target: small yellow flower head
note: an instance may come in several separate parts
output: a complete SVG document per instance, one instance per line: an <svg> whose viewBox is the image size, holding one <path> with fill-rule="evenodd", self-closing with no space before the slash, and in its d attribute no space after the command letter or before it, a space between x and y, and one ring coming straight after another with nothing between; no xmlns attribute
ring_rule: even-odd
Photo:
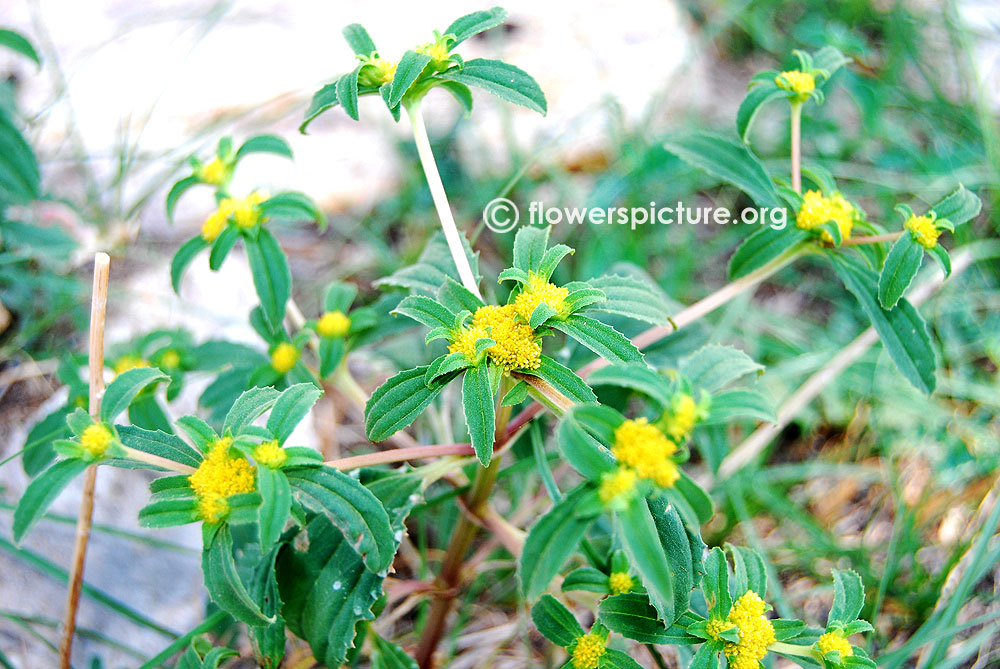
<svg viewBox="0 0 1000 669"><path fill-rule="evenodd" d="M578 638L572 654L572 666L576 669L597 669L600 659L606 652L606 648L604 639L598 635L593 633L590 633Z"/></svg>
<svg viewBox="0 0 1000 669"><path fill-rule="evenodd" d="M638 477L635 471L627 467L620 467L615 471L604 474L598 491L599 497L603 503L609 506L624 503L635 493Z"/></svg>
<svg viewBox="0 0 1000 669"><path fill-rule="evenodd" d="M816 85L815 77L809 73L802 72L798 70L784 71L775 79L776 85L781 89L796 93L801 101L805 100L811 92L815 89Z"/></svg>
<svg viewBox="0 0 1000 669"><path fill-rule="evenodd" d="M621 464L633 468L639 477L653 481L657 485L665 488L672 487L679 477L679 471L671 456L676 452L677 448L656 426L650 424L646 418L625 420L614 432L615 439L612 452Z"/></svg>
<svg viewBox="0 0 1000 669"><path fill-rule="evenodd" d="M216 522L222 519L228 512L227 498L236 494L255 491L255 471L244 456L230 456L229 451L232 441L228 436L211 443L204 459L195 472L189 476L189 482L198 500L198 509L200 517L207 522Z"/></svg>
<svg viewBox="0 0 1000 669"><path fill-rule="evenodd" d="M210 243L215 241L222 232L228 221L228 214L222 214L219 209L208 216L202 226L201 231L201 236L203 240Z"/></svg>
<svg viewBox="0 0 1000 669"><path fill-rule="evenodd" d="M359 74L359 83L362 85L377 88L392 81L394 77L397 67L397 63L387 60L376 55L372 57L361 57L362 64L373 66L364 68Z"/></svg>
<svg viewBox="0 0 1000 669"><path fill-rule="evenodd" d="M825 197L819 191L809 190L803 196L803 204L797 213L796 224L800 229L812 230L830 221L834 221L839 228L843 239L849 238L853 228L855 210L852 205L838 193L829 198ZM832 237L825 229L822 233L822 239L828 243L834 242Z"/></svg>
<svg viewBox="0 0 1000 669"><path fill-rule="evenodd" d="M80 443L84 450L90 455L97 458L102 457L106 452L110 446L113 440L113 434L104 424L94 423L87 427L83 432L80 438Z"/></svg>
<svg viewBox="0 0 1000 669"><path fill-rule="evenodd" d="M145 368L150 367L150 363L138 356L130 354L127 354L118 359L114 366L114 371L116 375L120 374L126 371L137 368Z"/></svg>
<svg viewBox="0 0 1000 669"><path fill-rule="evenodd" d="M767 609L766 603L753 591L748 591L733 604L727 619L739 629L739 643L726 642L724 651L729 659L730 666L736 669L758 669L760 660L764 658L770 645L776 640L773 625L764 615Z"/></svg>
<svg viewBox="0 0 1000 669"><path fill-rule="evenodd" d="M706 631L710 639L718 641L720 638L721 633L733 627L733 623L726 620L713 618L709 620L706 625Z"/></svg>
<svg viewBox="0 0 1000 669"><path fill-rule="evenodd" d="M200 181L206 184L218 186L228 180L231 172L231 167L218 157L215 157L209 162L203 165L198 169L197 176Z"/></svg>
<svg viewBox="0 0 1000 669"><path fill-rule="evenodd" d="M628 572L613 572L608 579L608 586L611 594L616 595L631 591L634 586L634 580Z"/></svg>
<svg viewBox="0 0 1000 669"><path fill-rule="evenodd" d="M671 410L665 418L665 432L671 439L678 443L683 443L687 440L700 417L700 408L692 396L686 393L682 393L673 399Z"/></svg>
<svg viewBox="0 0 1000 669"><path fill-rule="evenodd" d="M181 357L178 351L170 349L161 354L160 365L165 369L175 369L179 367L181 363Z"/></svg>
<svg viewBox="0 0 1000 669"><path fill-rule="evenodd" d="M276 441L272 441L264 442L257 446L252 453L254 460L259 464L274 469L280 468L288 459L288 454Z"/></svg>
<svg viewBox="0 0 1000 669"><path fill-rule="evenodd" d="M928 216L911 216L904 224L905 228L910 231L912 238L923 247L930 250L936 246L940 231L935 227L933 218Z"/></svg>
<svg viewBox="0 0 1000 669"><path fill-rule="evenodd" d="M569 292L567 288L557 286L544 280L532 273L529 278L529 282L515 299L514 304L517 314L526 321L529 320L536 307L543 303L546 304L561 316L567 315L565 301Z"/></svg>
<svg viewBox="0 0 1000 669"><path fill-rule="evenodd" d="M429 57L436 63L443 62L449 58L449 50L444 41L430 41L416 48L416 52Z"/></svg>
<svg viewBox="0 0 1000 669"><path fill-rule="evenodd" d="M229 204L232 208L232 214L234 223L239 227L245 229L252 228L266 221L262 216L258 207L263 202L268 199L268 195L262 191L254 191L245 198L233 199Z"/></svg>
<svg viewBox="0 0 1000 669"><path fill-rule="evenodd" d="M274 369L281 374L286 374L295 366L300 356L300 351L293 344L286 342L282 342L277 345L271 354L271 364Z"/></svg>
<svg viewBox="0 0 1000 669"><path fill-rule="evenodd" d="M471 360L475 360L475 342L480 338L489 337L497 343L486 351L490 360L504 369L505 373L525 369L537 369L540 365L541 344L537 340L534 331L524 322L516 319L517 313L514 305L497 306L491 305L478 308L469 326L458 332L449 347L449 352L460 352Z"/></svg>
<svg viewBox="0 0 1000 669"><path fill-rule="evenodd" d="M325 312L317 322L316 329L317 333L322 337L344 337L348 333L351 323L351 319L340 311Z"/></svg>
<svg viewBox="0 0 1000 669"><path fill-rule="evenodd" d="M820 636L816 642L816 646L819 651L824 654L833 651L839 651L842 658L854 656L854 652L852 647L848 640L841 634L837 632L829 632Z"/></svg>

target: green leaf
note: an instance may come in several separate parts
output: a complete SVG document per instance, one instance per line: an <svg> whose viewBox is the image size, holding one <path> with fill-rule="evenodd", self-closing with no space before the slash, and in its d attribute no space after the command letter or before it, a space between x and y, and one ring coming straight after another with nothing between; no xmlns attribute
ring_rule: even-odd
<svg viewBox="0 0 1000 669"><path fill-rule="evenodd" d="M584 426L589 426L590 421L584 421L586 405L571 408L560 420L558 431L558 441L560 450L570 465L588 479L594 481L599 481L603 474L614 470L616 461L610 450ZM593 407L604 412L614 412L608 407Z"/></svg>
<svg viewBox="0 0 1000 669"><path fill-rule="evenodd" d="M244 242L256 292L260 300L263 314L271 330L276 331L280 330L285 314L287 302L291 294L291 275L286 258L277 241L270 231L261 226L256 239L246 238Z"/></svg>
<svg viewBox="0 0 1000 669"><path fill-rule="evenodd" d="M147 367L131 369L120 374L110 383L105 391L101 406L101 420L111 424L121 413L125 411L139 393L150 385L162 380L169 380L169 376L156 368Z"/></svg>
<svg viewBox="0 0 1000 669"><path fill-rule="evenodd" d="M209 266L211 270L216 271L221 267L225 259L235 244L241 237L239 229L230 225L223 229L223 230L211 245L211 249L209 257Z"/></svg>
<svg viewBox="0 0 1000 669"><path fill-rule="evenodd" d="M254 387L243 392L231 407L225 418L223 426L223 433L238 435L258 417L273 406L281 394L272 387Z"/></svg>
<svg viewBox="0 0 1000 669"><path fill-rule="evenodd" d="M632 389L649 397L659 404L662 409L670 406L672 395L671 383L663 376L643 363L629 363L607 366L596 370L588 376L588 381L592 386L609 385Z"/></svg>
<svg viewBox="0 0 1000 669"><path fill-rule="evenodd" d="M443 33L447 35L454 35L455 41L451 44L452 48L473 36L501 25L506 20L507 11L500 7L494 7L488 10L476 11L456 19Z"/></svg>
<svg viewBox="0 0 1000 669"><path fill-rule="evenodd" d="M210 246L200 235L190 239L179 248L172 259L170 272L171 276L171 283L174 291L179 295L180 287L180 282L187 267L190 263L197 255Z"/></svg>
<svg viewBox="0 0 1000 669"><path fill-rule="evenodd" d="M492 458L495 432L495 410L494 389L489 367L485 364L468 368L465 373L462 389L464 414L471 438L471 442L479 460L484 467L488 466Z"/></svg>
<svg viewBox="0 0 1000 669"><path fill-rule="evenodd" d="M316 222L322 231L326 224L326 218L312 199L303 193L294 191L286 191L274 195L259 205L260 212L269 218L295 220L310 220Z"/></svg>
<svg viewBox="0 0 1000 669"><path fill-rule="evenodd" d="M689 669L719 669L720 665L719 653L723 650L724 646L723 642L719 641L711 641L702 645L692 660Z"/></svg>
<svg viewBox="0 0 1000 669"><path fill-rule="evenodd" d="M545 355L540 355L540 365L537 369L520 371L521 374L538 377L552 385L555 389L576 403L580 404L591 403L597 403L597 399L593 392L585 382L571 370Z"/></svg>
<svg viewBox="0 0 1000 669"><path fill-rule="evenodd" d="M571 612L553 596L546 594L532 607L531 614L532 619L539 632L546 638L560 646L567 647L574 643L578 638L584 635L584 631Z"/></svg>
<svg viewBox="0 0 1000 669"><path fill-rule="evenodd" d="M13 537L18 545L30 529L41 517L59 494L71 481L88 467L88 463L74 458L57 462L33 479L19 500L13 515Z"/></svg>
<svg viewBox="0 0 1000 669"><path fill-rule="evenodd" d="M935 374L936 360L925 322L918 312L905 298L901 298L894 309L886 311L879 305L877 293L877 275L857 261L837 254L833 256L834 267L846 287L857 299L879 335L886 350L905 377L918 389L928 394L932 393L936 383Z"/></svg>
<svg viewBox="0 0 1000 669"><path fill-rule="evenodd" d="M337 82L324 86L314 94L304 119L299 128L300 134L307 134L306 130L309 124L317 117L326 111L334 107L338 104L337 88Z"/></svg>
<svg viewBox="0 0 1000 669"><path fill-rule="evenodd" d="M684 628L677 625L666 626L657 616L657 612L650 603L648 596L641 593L625 593L603 599L599 605L598 618L610 630L630 639L643 643L671 645L700 643L701 639L688 634Z"/></svg>
<svg viewBox="0 0 1000 669"><path fill-rule="evenodd" d="M71 438L72 434L66 423L66 419L70 412L71 407L66 405L49 414L33 426L26 437L22 459L22 463L25 473L30 477L34 477L50 464L56 455L51 443L57 440Z"/></svg>
<svg viewBox="0 0 1000 669"><path fill-rule="evenodd" d="M294 384L282 392L275 402L267 421L266 427L281 445L285 442L298 424L310 411L323 392L311 383Z"/></svg>
<svg viewBox="0 0 1000 669"><path fill-rule="evenodd" d="M725 555L721 548L716 547L710 550L704 561L705 573L703 577L702 586L711 617L723 619L727 617L732 606L732 597L729 584L729 570Z"/></svg>
<svg viewBox="0 0 1000 669"><path fill-rule="evenodd" d="M682 611L675 611L674 573L664 553L657 526L644 497L634 497L624 509L615 513L617 538L624 548L629 558L629 565L638 572L640 581L645 587L660 619L671 623Z"/></svg>
<svg viewBox="0 0 1000 669"><path fill-rule="evenodd" d="M845 570L833 569L834 587L834 599L828 619L828 625L837 622L844 624L850 623L857 619L864 605L865 598L863 582L860 576L852 570Z"/></svg>
<svg viewBox="0 0 1000 669"><path fill-rule="evenodd" d="M743 145L717 134L702 132L687 131L670 134L664 143L664 148L688 163L735 186L744 192L760 207L774 208L782 206L772 180L759 160Z"/></svg>
<svg viewBox="0 0 1000 669"><path fill-rule="evenodd" d="M175 435L160 431L152 431L133 426L117 426L116 429L121 441L125 446L188 466L196 468L202 463L202 457L185 442Z"/></svg>
<svg viewBox="0 0 1000 669"><path fill-rule="evenodd" d="M841 67L853 62L851 58L847 57L835 47L831 46L826 46L811 54L814 68L826 72L828 78Z"/></svg>
<svg viewBox="0 0 1000 669"><path fill-rule="evenodd" d="M746 547L727 544L726 548L733 557L734 571L734 578L731 584L732 594L737 598L749 591L753 591L763 599L766 595L767 574L763 560L757 552Z"/></svg>
<svg viewBox="0 0 1000 669"><path fill-rule="evenodd" d="M982 205L980 198L961 185L957 189L935 205L931 210L938 219L946 219L955 225L960 225L974 218L980 213Z"/></svg>
<svg viewBox="0 0 1000 669"><path fill-rule="evenodd" d="M0 29L0 45L16 52L30 59L40 66L42 61L30 41L21 34L12 30L6 29Z"/></svg>
<svg viewBox="0 0 1000 669"><path fill-rule="evenodd" d="M166 210L168 221L172 222L173 218L173 214L177 203L182 195L190 188L201 183L200 179L196 176L192 175L184 178L174 183L167 195L166 202Z"/></svg>
<svg viewBox="0 0 1000 669"><path fill-rule="evenodd" d="M952 271L951 260L947 251L942 245L938 244L928 250L928 253L938 262L946 278L950 276Z"/></svg>
<svg viewBox="0 0 1000 669"><path fill-rule="evenodd" d="M680 362L680 373L688 379L693 387L712 392L749 373L763 371L763 366L755 362L743 352L733 347L718 345L706 345Z"/></svg>
<svg viewBox="0 0 1000 669"><path fill-rule="evenodd" d="M465 111L466 118L472 113L474 103L471 91L468 86L455 81L445 80L435 80L435 85L448 91L462 106Z"/></svg>
<svg viewBox="0 0 1000 669"><path fill-rule="evenodd" d="M387 285L405 288L432 296L436 296L441 287L446 283L448 278L460 280L443 233L436 231L428 241L415 264L401 269L389 276L374 282L377 287ZM463 235L462 242L474 276L478 282L481 278L478 269L478 256L472 251L467 239Z"/></svg>
<svg viewBox="0 0 1000 669"><path fill-rule="evenodd" d="M880 305L887 310L894 308L909 286L916 275L922 263L924 252L924 248L913 240L912 235L905 231L893 245L885 260L878 282L878 296Z"/></svg>
<svg viewBox="0 0 1000 669"><path fill-rule="evenodd" d="M456 315L437 301L426 296L419 295L405 297L391 313L404 315L432 329L440 327L450 329L455 325Z"/></svg>
<svg viewBox="0 0 1000 669"><path fill-rule="evenodd" d="M390 378L372 394L365 407L366 433L368 439L374 442L382 441L401 429L411 424L439 393L443 387L443 383L428 386L424 380L428 367L422 366L399 373Z"/></svg>
<svg viewBox="0 0 1000 669"><path fill-rule="evenodd" d="M561 586L561 590L565 592L572 591L586 591L607 594L609 593L608 575L592 567L582 567L572 571L565 577Z"/></svg>
<svg viewBox="0 0 1000 669"><path fill-rule="evenodd" d="M149 528L160 528L173 527L198 522L200 518L197 510L199 501L192 496L185 497L174 497L154 500L139 511L138 518L140 527Z"/></svg>
<svg viewBox="0 0 1000 669"><path fill-rule="evenodd" d="M701 424L706 425L713 425L728 424L738 418L748 418L765 422L775 422L777 418L771 399L756 390L744 389L735 389L717 393L712 397L709 417L703 420Z"/></svg>
<svg viewBox="0 0 1000 669"><path fill-rule="evenodd" d="M520 562L520 580L525 598L530 601L535 599L548 588L552 580L575 549L595 518L579 516L577 507L595 495L594 489L582 484L557 502L529 531Z"/></svg>
<svg viewBox="0 0 1000 669"><path fill-rule="evenodd" d="M598 311L615 314L657 325L667 325L671 307L653 284L623 275L604 275L586 281L590 286L603 292L605 297L587 306L588 310Z"/></svg>
<svg viewBox="0 0 1000 669"><path fill-rule="evenodd" d="M612 327L594 319L578 315L571 315L561 320L557 319L549 322L549 326L565 333L603 358L613 363L643 362L643 355L627 338Z"/></svg>
<svg viewBox="0 0 1000 669"><path fill-rule="evenodd" d="M729 270L729 279L734 280L747 275L788 252L809 238L809 232L793 225L781 230L765 225L750 236L739 246L730 261Z"/></svg>
<svg viewBox="0 0 1000 669"><path fill-rule="evenodd" d="M262 551L266 553L277 542L283 531L290 514L292 496L289 481L282 471L263 466L257 466L257 488L261 496L262 501L257 511L260 545Z"/></svg>
<svg viewBox="0 0 1000 669"><path fill-rule="evenodd" d="M360 63L354 70L341 76L336 83L337 100L347 114L355 121L359 120L358 101L358 78L362 66Z"/></svg>
<svg viewBox="0 0 1000 669"><path fill-rule="evenodd" d="M429 56L408 49L399 61L392 81L388 101L390 107L397 107L413 83L417 80L424 69L432 61Z"/></svg>
<svg viewBox="0 0 1000 669"><path fill-rule="evenodd" d="M385 640L377 634L373 634L372 669L418 669L418 665L402 648L397 645Z"/></svg>
<svg viewBox="0 0 1000 669"><path fill-rule="evenodd" d="M630 656L624 652L611 648L607 648L599 661L599 669L643 669L643 667Z"/></svg>
<svg viewBox="0 0 1000 669"><path fill-rule="evenodd" d="M343 28L342 35L355 55L368 57L377 52L376 45L369 35L366 29L360 24L354 23Z"/></svg>
<svg viewBox="0 0 1000 669"><path fill-rule="evenodd" d="M6 114L0 113L0 202L15 204L25 204L38 198L40 194L40 174L36 158L30 146Z"/></svg>
<svg viewBox="0 0 1000 669"><path fill-rule="evenodd" d="M238 573L233 556L233 540L228 524L223 523L213 531L206 527L206 533L212 532L203 551L202 566L206 587L212 599L217 605L235 618L251 626L268 624L274 622L275 617L265 615L247 591Z"/></svg>
<svg viewBox="0 0 1000 669"><path fill-rule="evenodd" d="M666 563L671 575L671 590L673 598L673 618L663 617L664 621L673 624L689 607L691 592L695 585L694 566L694 557L692 553L692 543L687 530L675 505L671 504L662 496L650 497L645 503L654 522L660 541L660 554L666 559ZM640 570L640 577L651 596L651 601L655 602L657 595L667 596L666 590L658 593L651 588ZM709 498L708 503L710 509L711 502Z"/></svg>
<svg viewBox="0 0 1000 669"><path fill-rule="evenodd" d="M755 87L750 90L738 109L736 121L738 134L743 143L748 143L748 136L750 127L761 107L766 103L774 99L785 97L787 94L772 81Z"/></svg>
<svg viewBox="0 0 1000 669"><path fill-rule="evenodd" d="M698 523L703 524L707 523L712 517L714 512L711 497L696 483L685 473L679 470L680 477L675 483L674 489L688 504L694 512Z"/></svg>
<svg viewBox="0 0 1000 669"><path fill-rule="evenodd" d="M344 535L372 571L381 572L391 564L396 546L389 518L381 502L357 480L338 471L325 466L317 467L288 468L283 471L287 476L295 497L305 506L318 513L324 514Z"/></svg>
<svg viewBox="0 0 1000 669"><path fill-rule="evenodd" d="M481 88L508 102L519 105L543 114L547 113L547 103L543 92L534 79L520 68L501 61L481 58L477 58L466 62L463 67L450 69L439 77L471 86Z"/></svg>
<svg viewBox="0 0 1000 669"><path fill-rule="evenodd" d="M293 155L292 150L284 139L274 135L265 134L252 137L245 141L239 148L236 153L236 159L239 160L251 153L268 153L282 156L292 159Z"/></svg>
<svg viewBox="0 0 1000 669"><path fill-rule="evenodd" d="M513 267L522 271L526 275L533 272L537 274L547 248L550 231L550 227L524 226L516 232L513 248Z"/></svg>

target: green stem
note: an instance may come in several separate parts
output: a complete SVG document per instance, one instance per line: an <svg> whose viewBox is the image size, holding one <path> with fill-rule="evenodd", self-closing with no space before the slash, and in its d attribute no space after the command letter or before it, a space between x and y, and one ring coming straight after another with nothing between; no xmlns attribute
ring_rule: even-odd
<svg viewBox="0 0 1000 669"><path fill-rule="evenodd" d="M767 649L781 654L816 659L810 646L802 646L781 642L774 642Z"/></svg>
<svg viewBox="0 0 1000 669"><path fill-rule="evenodd" d="M798 193L802 193L801 182L801 120L802 102L791 102L790 124L791 138L791 169L792 187Z"/></svg>
<svg viewBox="0 0 1000 669"><path fill-rule="evenodd" d="M454 261L463 286L477 296L482 298L479 289L448 201L433 154L420 108L419 99L404 105L409 116L417 150L448 247Z"/></svg>

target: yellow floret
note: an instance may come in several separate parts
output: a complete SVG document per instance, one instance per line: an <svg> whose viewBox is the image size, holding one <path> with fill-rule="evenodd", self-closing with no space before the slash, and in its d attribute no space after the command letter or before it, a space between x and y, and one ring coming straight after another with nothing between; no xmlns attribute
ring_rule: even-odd
<svg viewBox="0 0 1000 669"><path fill-rule="evenodd" d="M700 409L692 396L684 393L674 398L671 410L665 418L665 433L676 442L683 443L687 440L700 417Z"/></svg>
<svg viewBox="0 0 1000 669"><path fill-rule="evenodd" d="M246 229L252 228L266 221L262 216L258 208L261 203L268 199L268 195L262 191L254 191L245 198L229 198L227 206L231 208L234 223L239 227Z"/></svg>
<svg viewBox="0 0 1000 669"><path fill-rule="evenodd" d="M816 643L816 647L824 654L833 651L839 651L842 658L854 656L854 652L852 647L848 640L841 634L836 632L829 632L820 636Z"/></svg>
<svg viewBox="0 0 1000 669"><path fill-rule="evenodd" d="M600 658L606 653L605 640L596 634L589 633L578 638L572 654L572 664L575 669L598 669Z"/></svg>
<svg viewBox="0 0 1000 669"><path fill-rule="evenodd" d="M676 452L677 448L656 426L650 424L646 418L625 420L615 431L612 452L620 463L634 469L639 477L650 480L660 487L672 487L679 477L679 471L671 456Z"/></svg>
<svg viewBox="0 0 1000 669"><path fill-rule="evenodd" d="M608 586L611 594L616 595L631 591L634 586L634 580L628 572L613 572L608 579Z"/></svg>
<svg viewBox="0 0 1000 669"><path fill-rule="evenodd" d="M113 440L113 433L105 426L98 423L94 423L87 427L83 432L80 438L80 444L87 453L95 457L102 457L106 452Z"/></svg>
<svg viewBox="0 0 1000 669"><path fill-rule="evenodd" d="M384 59L380 57L376 57L369 62L376 68L374 80L376 86L383 85L389 83L393 80L397 67L398 63Z"/></svg>
<svg viewBox="0 0 1000 669"><path fill-rule="evenodd" d="M115 363L114 370L115 374L117 375L129 370L137 368L146 368L150 367L150 363L146 360L136 355L129 354L123 356Z"/></svg>
<svg viewBox="0 0 1000 669"><path fill-rule="evenodd" d="M496 343L486 351L488 358L508 373L515 370L536 369L540 366L541 347L533 330L525 323L516 319L516 310L514 305L497 306L491 305L478 308L470 324L455 335L449 348L449 352L460 352L471 360L475 360L475 342L480 338L488 337Z"/></svg>
<svg viewBox="0 0 1000 669"><path fill-rule="evenodd" d="M288 458L287 452L279 445L277 441L273 441L264 442L257 446L253 452L253 458L259 464L274 469L279 468L284 465Z"/></svg>
<svg viewBox="0 0 1000 669"><path fill-rule="evenodd" d="M910 231L912 238L923 247L930 250L936 246L940 231L935 227L933 218L928 216L911 216L904 224L905 228Z"/></svg>
<svg viewBox="0 0 1000 669"><path fill-rule="evenodd" d="M317 322L316 329L317 333L323 337L342 337L346 335L350 329L351 321L349 317L339 311L325 312Z"/></svg>
<svg viewBox="0 0 1000 669"><path fill-rule="evenodd" d="M765 657L769 646L776 640L773 625L764 615L767 609L766 603L753 591L748 591L733 604L727 619L739 629L739 643L726 642L724 653L729 657L730 666L740 669L757 669L759 661Z"/></svg>
<svg viewBox="0 0 1000 669"><path fill-rule="evenodd" d="M816 88L816 83L815 78L812 74L796 70L782 72L774 81L778 87L798 94L803 99Z"/></svg>
<svg viewBox="0 0 1000 669"><path fill-rule="evenodd" d="M437 41L430 41L416 48L416 52L429 57L435 62L439 62L447 60L449 56L449 50L445 44Z"/></svg>
<svg viewBox="0 0 1000 669"><path fill-rule="evenodd" d="M850 237L853 227L855 210L852 205L838 193L829 198L825 197L818 191L810 190L803 195L803 203L796 215L796 226L805 230L812 230L830 221L834 221L840 230L842 239L846 239ZM825 229L822 233L822 239L828 243L833 243L833 238Z"/></svg>
<svg viewBox="0 0 1000 669"><path fill-rule="evenodd" d="M210 445L204 459L195 472L189 476L189 483L197 498L199 517L208 522L216 522L224 518L228 511L227 497L237 494L255 491L255 473L253 468L244 456L230 456L229 451L232 441L227 437L217 440Z"/></svg>
<svg viewBox="0 0 1000 669"><path fill-rule="evenodd" d="M171 349L166 351L161 355L160 364L164 369L175 369L179 367L181 363L181 357L178 351Z"/></svg>
<svg viewBox="0 0 1000 669"><path fill-rule="evenodd" d="M201 166L197 174L198 179L205 184L215 185L219 185L226 181L229 175L229 166L219 158L215 157L209 162Z"/></svg>
<svg viewBox="0 0 1000 669"><path fill-rule="evenodd" d="M531 274L527 285L523 287L522 292L516 297L514 304L517 314L528 322L537 305L546 304L561 316L566 316L566 306L565 301L569 292L567 288L558 286L543 280L535 274Z"/></svg>
<svg viewBox="0 0 1000 669"><path fill-rule="evenodd" d="M228 220L228 214L223 214L218 210L208 216L201 228L201 236L203 240L210 243L216 240L222 232Z"/></svg>
<svg viewBox="0 0 1000 669"><path fill-rule="evenodd" d="M614 472L604 473L598 492L601 501L607 504L628 498L635 490L638 477L635 471L626 467L620 467Z"/></svg>
<svg viewBox="0 0 1000 669"><path fill-rule="evenodd" d="M271 354L271 364L274 369L281 374L286 374L295 366L300 356L300 351L293 344L286 342L282 342L277 345Z"/></svg>
<svg viewBox="0 0 1000 669"><path fill-rule="evenodd" d="M721 633L733 627L733 623L727 620L717 619L714 618L707 621L706 628L706 632L711 640L720 640Z"/></svg>

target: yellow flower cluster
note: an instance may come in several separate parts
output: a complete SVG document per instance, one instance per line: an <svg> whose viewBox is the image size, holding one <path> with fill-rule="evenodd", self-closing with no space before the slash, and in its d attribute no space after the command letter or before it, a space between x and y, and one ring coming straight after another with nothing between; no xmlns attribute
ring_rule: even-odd
<svg viewBox="0 0 1000 669"><path fill-rule="evenodd" d="M843 635L836 632L829 632L820 636L816 643L816 647L824 654L835 650L840 652L841 658L850 657L854 655L853 649L850 643Z"/></svg>
<svg viewBox="0 0 1000 669"><path fill-rule="evenodd" d="M114 371L116 375L120 374L126 371L137 368L146 368L150 367L150 363L146 360L138 356L130 354L127 354L118 359L114 366Z"/></svg>
<svg viewBox="0 0 1000 669"><path fill-rule="evenodd" d="M700 417L700 408L691 395L684 393L675 397L671 409L664 417L664 431L675 443L683 443L687 440Z"/></svg>
<svg viewBox="0 0 1000 669"><path fill-rule="evenodd" d="M904 227L909 230L914 240L926 249L931 249L936 246L940 231L935 227L933 218L928 216L912 216L904 223Z"/></svg>
<svg viewBox="0 0 1000 669"><path fill-rule="evenodd" d="M271 353L271 365L273 369L281 374L286 374L295 366L300 356L300 352L296 346L288 342L280 342Z"/></svg>
<svg viewBox="0 0 1000 669"><path fill-rule="evenodd" d="M252 454L254 459L258 464L274 469L279 468L284 465L288 458L287 452L279 445L277 441L274 440L260 443L254 450Z"/></svg>
<svg viewBox="0 0 1000 669"><path fill-rule="evenodd" d="M764 615L768 605L754 592L749 590L733 604L727 619L739 629L739 643L726 643L724 651L729 660L729 665L734 669L758 669L760 660L767 654L768 648L776 640L772 623Z"/></svg>
<svg viewBox="0 0 1000 669"><path fill-rule="evenodd" d="M230 171L230 167L222 160L217 156L209 162L201 166L197 172L197 177L202 183L219 186L228 179Z"/></svg>
<svg viewBox="0 0 1000 669"><path fill-rule="evenodd" d="M774 81L779 88L797 93L803 101L816 87L815 77L812 74L796 70L782 72Z"/></svg>
<svg viewBox="0 0 1000 669"><path fill-rule="evenodd" d="M345 336L348 332L350 328L351 322L350 318L340 311L333 311L324 313L317 322L316 329L317 333L322 337L332 338Z"/></svg>
<svg viewBox="0 0 1000 669"><path fill-rule="evenodd" d="M437 41L430 41L416 48L417 53L430 57L436 64L449 59L449 50L443 42Z"/></svg>
<svg viewBox="0 0 1000 669"><path fill-rule="evenodd" d="M589 633L578 638L572 654L572 666L576 669L597 669L600 659L606 652L605 640L597 634Z"/></svg>
<svg viewBox="0 0 1000 669"><path fill-rule="evenodd" d="M852 205L841 195L837 193L830 197L825 197L819 191L809 190L803 196L803 203L796 216L796 224L800 229L812 230L830 221L834 221L840 229L841 236L844 240L850 237L854 222L855 211ZM833 238L825 229L822 233L822 239L828 243L833 243Z"/></svg>
<svg viewBox="0 0 1000 669"><path fill-rule="evenodd" d="M634 586L634 580L628 572L612 572L608 579L608 586L613 596L631 591Z"/></svg>
<svg viewBox="0 0 1000 669"><path fill-rule="evenodd" d="M227 499L232 495L255 491L255 471L245 457L240 456L234 457L228 453L232 442L231 438L225 437L212 442L204 459L195 472L189 476L189 482L198 500L198 512L203 521L216 522L225 517L229 509Z"/></svg>
<svg viewBox="0 0 1000 669"><path fill-rule="evenodd" d="M535 274L531 274L527 285L523 287L521 293L516 297L514 304L517 314L526 321L530 321L531 316L537 306L544 303L562 316L566 316L566 306L565 301L569 292L567 288L558 286L543 280Z"/></svg>
<svg viewBox="0 0 1000 669"><path fill-rule="evenodd" d="M160 360L160 365L165 369L169 370L178 368L181 363L181 357L179 352L170 348L162 354Z"/></svg>
<svg viewBox="0 0 1000 669"><path fill-rule="evenodd" d="M260 214L258 207L261 203L268 199L268 194L263 191L254 191L245 198L225 198L220 201L215 212L209 215L202 226L201 237L207 242L212 243L221 233L231 218L237 226L246 229L251 228L266 221Z"/></svg>
<svg viewBox="0 0 1000 669"><path fill-rule="evenodd" d="M599 497L603 503L608 504L617 500L627 499L635 489L638 479L636 472L628 467L619 467L615 472L609 472L604 474L598 491Z"/></svg>
<svg viewBox="0 0 1000 669"><path fill-rule="evenodd" d="M706 626L706 632L710 639L718 641L720 638L721 633L733 627L733 624L727 620L713 618L708 620Z"/></svg>
<svg viewBox="0 0 1000 669"><path fill-rule="evenodd" d="M672 487L679 477L679 471L671 456L677 451L676 445L671 441L655 426L650 424L646 418L627 419L614 431L614 443L612 451L619 463L633 469L639 477L653 481L657 485L664 488Z"/></svg>
<svg viewBox="0 0 1000 669"><path fill-rule="evenodd" d="M106 452L110 446L113 440L113 433L105 426L98 423L94 423L87 427L83 432L80 438L80 443L84 450L90 455L96 458L102 457Z"/></svg>
<svg viewBox="0 0 1000 669"><path fill-rule="evenodd" d="M478 308L469 326L462 329L452 341L448 351L461 353L471 360L475 360L475 344L479 338L491 338L496 344L486 350L490 360L504 369L505 373L525 369L537 369L540 365L541 346L534 332L528 324L518 319L515 305L507 305L501 306L489 305Z"/></svg>

